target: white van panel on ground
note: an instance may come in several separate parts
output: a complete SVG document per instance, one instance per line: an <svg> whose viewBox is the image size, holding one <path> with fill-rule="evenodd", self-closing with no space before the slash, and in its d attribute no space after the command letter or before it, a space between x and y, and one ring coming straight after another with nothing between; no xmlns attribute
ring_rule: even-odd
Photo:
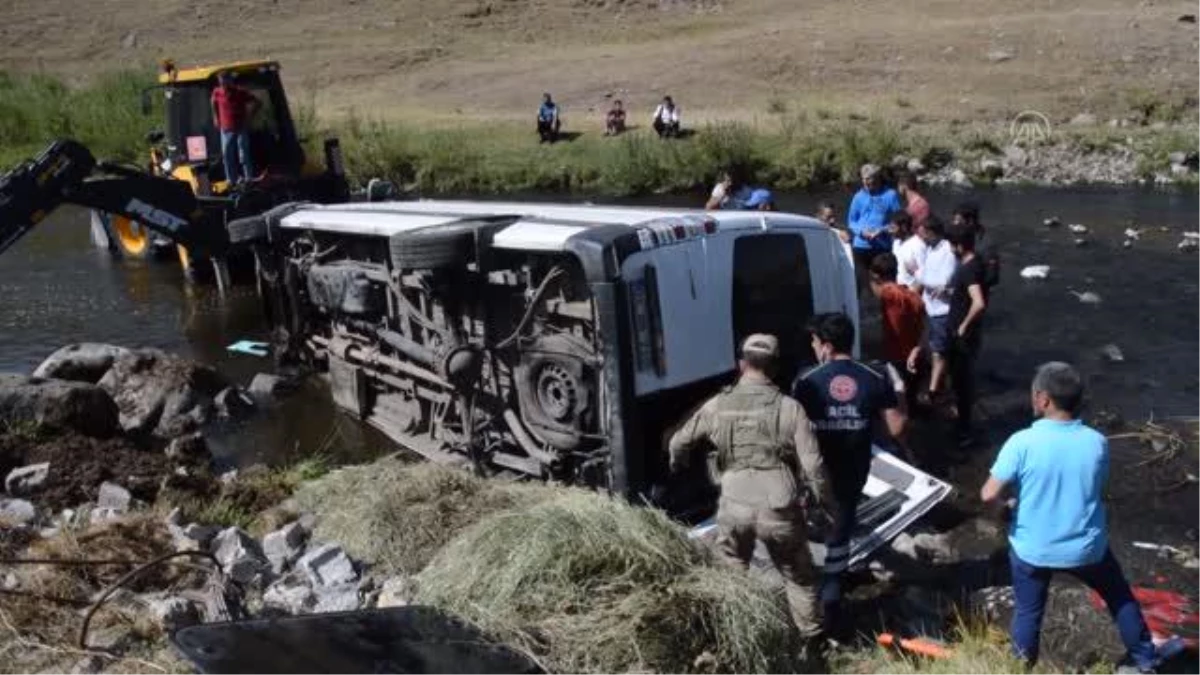
<svg viewBox="0 0 1200 675"><path fill-rule="evenodd" d="M875 526L870 532L852 537L849 563L851 567L859 566L868 560L872 554L889 542L927 513L950 494L952 487L876 446L872 448L873 458L871 470L863 490L864 500L878 499L892 491L902 493L903 500L895 513ZM716 521L712 517L689 531L688 537L714 543L716 535ZM771 567L770 558L760 541L753 555L753 566L758 567ZM810 541L814 564L819 566L823 564L825 551L822 543Z"/></svg>

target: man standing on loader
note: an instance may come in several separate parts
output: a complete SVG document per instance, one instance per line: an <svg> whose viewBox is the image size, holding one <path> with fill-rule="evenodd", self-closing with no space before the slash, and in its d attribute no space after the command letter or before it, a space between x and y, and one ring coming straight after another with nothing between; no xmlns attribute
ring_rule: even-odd
<svg viewBox="0 0 1200 675"><path fill-rule="evenodd" d="M776 337L757 333L744 340L739 361L740 379L709 400L669 439L670 467L673 474L686 468L691 447L703 439L715 445L720 476L721 494L716 518L718 555L726 562L747 569L757 541L762 541L783 579L793 620L803 637L814 638L819 632L816 590L817 576L807 543L806 522L801 485L806 482L811 492L825 499L826 482L822 460L804 408L773 385L771 374L777 366L779 349Z"/></svg>
<svg viewBox="0 0 1200 675"><path fill-rule="evenodd" d="M221 149L225 174L230 186L253 179L256 175L250 145L250 125L261 104L253 94L233 82L233 75L226 70L218 74L218 86L214 88L211 97L213 116L221 135Z"/></svg>

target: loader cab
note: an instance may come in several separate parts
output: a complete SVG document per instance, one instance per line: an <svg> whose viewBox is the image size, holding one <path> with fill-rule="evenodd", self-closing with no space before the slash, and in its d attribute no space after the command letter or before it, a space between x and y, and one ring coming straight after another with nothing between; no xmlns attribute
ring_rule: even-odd
<svg viewBox="0 0 1200 675"><path fill-rule="evenodd" d="M236 85L246 90L259 101L260 107L251 122L251 149L255 165L269 174L294 178L321 172L323 167L306 167L306 158L300 143L280 76L278 62L261 61L216 65L180 70L168 61L164 63L159 76L159 85L146 93L151 96L160 91L165 120L157 156L152 153L153 170L157 173L168 174L192 183L198 194L222 194L227 188L221 157L221 136L212 118L211 97L220 72L232 72ZM151 101L148 97L142 104L149 110Z"/></svg>

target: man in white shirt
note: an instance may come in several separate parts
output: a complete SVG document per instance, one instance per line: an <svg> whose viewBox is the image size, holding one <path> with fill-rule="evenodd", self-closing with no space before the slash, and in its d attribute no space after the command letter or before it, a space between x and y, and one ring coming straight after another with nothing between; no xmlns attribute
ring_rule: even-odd
<svg viewBox="0 0 1200 675"><path fill-rule="evenodd" d="M680 116L679 107L675 105L670 96L665 96L662 102L657 107L654 113L652 126L660 138L677 137L680 131Z"/></svg>
<svg viewBox="0 0 1200 675"><path fill-rule="evenodd" d="M913 232L913 219L909 213L901 211L893 215L889 229L893 237L892 251L897 260L897 283L910 288L915 288L916 282L914 275L909 272L909 268L919 269L925 252L925 242Z"/></svg>
<svg viewBox="0 0 1200 675"><path fill-rule="evenodd" d="M914 289L920 290L928 318L928 339L932 360L932 368L929 387L929 399L935 402L942 393L945 382L946 355L951 345L952 331L949 320L950 283L958 264L951 245L945 238L946 230L944 223L935 216L931 216L918 230L918 236L925 246L924 254L919 259L908 264L906 269L914 277L915 283Z"/></svg>

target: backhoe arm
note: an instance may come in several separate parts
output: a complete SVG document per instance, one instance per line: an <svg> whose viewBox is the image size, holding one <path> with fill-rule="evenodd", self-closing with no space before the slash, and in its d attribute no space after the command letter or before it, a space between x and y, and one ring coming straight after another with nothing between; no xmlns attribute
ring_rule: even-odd
<svg viewBox="0 0 1200 675"><path fill-rule="evenodd" d="M225 200L199 201L186 182L152 175L132 169L97 162L87 148L75 141L60 140L54 142L39 155L0 177L0 254L5 251L56 208L67 203L75 204L126 216L197 252L217 254L229 245L223 222L210 223L210 219L222 217Z"/></svg>

